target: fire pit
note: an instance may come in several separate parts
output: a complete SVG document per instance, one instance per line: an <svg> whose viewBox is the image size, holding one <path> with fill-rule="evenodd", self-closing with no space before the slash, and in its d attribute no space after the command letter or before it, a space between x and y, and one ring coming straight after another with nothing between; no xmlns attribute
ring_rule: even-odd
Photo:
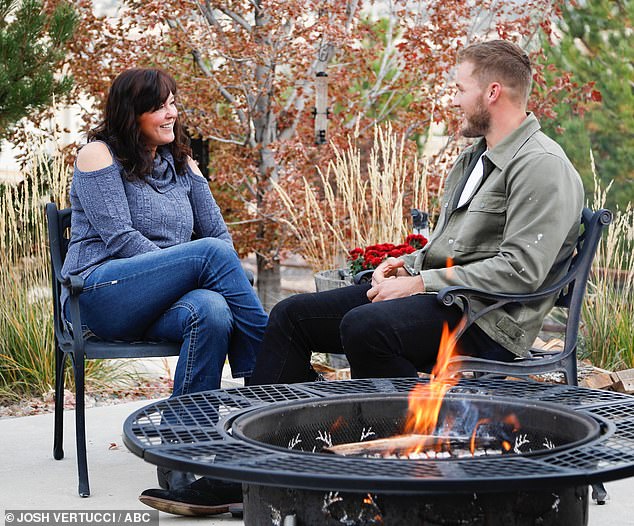
<svg viewBox="0 0 634 526"><path fill-rule="evenodd" d="M246 524L356 525L389 524L587 524L588 484L634 476L634 398L616 393L565 386L515 381L463 380L446 394L433 438L425 438L425 448L412 454L403 452L400 439L408 404L408 393L423 380L395 379L245 387L183 396L149 405L130 416L124 426L124 442L136 454L153 464L244 482Z"/></svg>
<svg viewBox="0 0 634 526"><path fill-rule="evenodd" d="M482 456L551 454L556 450L574 446L598 437L600 433L599 423L588 415L565 410L555 405L539 402L509 401L493 397L475 397L471 395L449 395L444 399L439 420L439 429L446 428L447 421L452 424L448 431L431 435L400 435L408 413L408 398L406 394L390 395L361 395L277 404L250 412L237 418L231 426L234 437L256 444L277 446L282 449L315 453L331 453L368 458L399 458L448 459ZM405 489L398 484L397 490Z"/></svg>

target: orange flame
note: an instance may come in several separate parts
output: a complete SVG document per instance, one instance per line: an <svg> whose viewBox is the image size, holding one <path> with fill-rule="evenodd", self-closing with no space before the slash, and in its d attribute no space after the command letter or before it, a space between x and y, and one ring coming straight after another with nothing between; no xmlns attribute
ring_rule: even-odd
<svg viewBox="0 0 634 526"><path fill-rule="evenodd" d="M452 269L454 265L453 260L453 258L449 257L447 257L446 262L445 269L446 267L446 278L450 280L451 279L453 278L455 273Z"/></svg>
<svg viewBox="0 0 634 526"><path fill-rule="evenodd" d="M343 416L339 416L335 422L331 425L330 431L331 433L337 431L345 422L345 420Z"/></svg>
<svg viewBox="0 0 634 526"><path fill-rule="evenodd" d="M441 406L446 392L458 382L458 378L450 376L448 365L452 357L456 354L457 342L456 336L461 330L465 322L462 320L453 330L449 330L447 323L443 324L438 356L428 384L417 384L409 395L409 413L404 428L404 433L430 435L435 431ZM418 453L428 445L424 440L408 453Z"/></svg>
<svg viewBox="0 0 634 526"><path fill-rule="evenodd" d="M445 395L450 388L457 384L459 378L450 374L448 367L452 358L457 355L457 335L462 332L466 319L462 319L452 331L445 322L443 325L438 355L428 384L417 384L410 393L408 401L409 409L403 432L407 434L417 434L429 436L435 433L441 408ZM432 443L427 439L421 440L415 447L401 453L407 455L416 454L429 448L437 451L450 450L450 437L445 436L445 444L443 444L443 438L439 437ZM473 430L470 440L470 451L474 456L477 429L481 424L489 422L488 418L479 421ZM511 425L515 431L520 427L518 419L513 413L504 418L505 423ZM448 257L446 261L446 275L449 280L453 277L453 259ZM508 442L504 442L503 446L507 451L511 447ZM452 422L445 422L450 428Z"/></svg>
<svg viewBox="0 0 634 526"><path fill-rule="evenodd" d="M469 448L472 456L476 455L475 454L475 449L476 435L478 428L481 424L489 423L490 419L489 418L479 419L478 421L474 427L474 428L471 435L470 442L470 446Z"/></svg>

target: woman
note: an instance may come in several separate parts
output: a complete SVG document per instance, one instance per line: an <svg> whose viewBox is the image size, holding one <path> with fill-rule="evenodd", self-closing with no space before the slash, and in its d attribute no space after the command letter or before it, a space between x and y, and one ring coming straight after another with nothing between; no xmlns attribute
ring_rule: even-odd
<svg viewBox="0 0 634 526"><path fill-rule="evenodd" d="M191 151L179 120L175 101L176 85L172 77L159 69L130 69L120 74L114 81L108 94L103 122L88 135L89 143L78 152L70 194L72 213L71 238L62 273L66 277L72 274L84 277L85 285L80 298L80 309L85 328L100 338L111 340L157 339L181 342L181 349L174 377L173 396L219 388L223 364L228 357L234 377L250 378L268 318L242 268L227 228L206 181L190 155ZM159 470L159 484L166 489L188 488L194 475ZM240 487L219 484L223 500L241 501ZM205 480L206 487L214 489L216 482ZM155 490L147 490L150 506Z"/></svg>

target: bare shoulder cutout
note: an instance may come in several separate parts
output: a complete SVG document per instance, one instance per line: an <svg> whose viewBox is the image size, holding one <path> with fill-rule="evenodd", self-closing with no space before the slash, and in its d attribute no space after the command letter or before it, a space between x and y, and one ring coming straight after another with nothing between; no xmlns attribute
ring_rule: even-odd
<svg viewBox="0 0 634 526"><path fill-rule="evenodd" d="M87 144L79 151L76 162L78 169L84 172L90 172L99 170L107 167L113 164L113 158L107 146L102 142L95 141Z"/></svg>
<svg viewBox="0 0 634 526"><path fill-rule="evenodd" d="M194 174L198 175L202 177L203 177L202 173L198 165L195 160L190 157L188 157L188 165Z"/></svg>

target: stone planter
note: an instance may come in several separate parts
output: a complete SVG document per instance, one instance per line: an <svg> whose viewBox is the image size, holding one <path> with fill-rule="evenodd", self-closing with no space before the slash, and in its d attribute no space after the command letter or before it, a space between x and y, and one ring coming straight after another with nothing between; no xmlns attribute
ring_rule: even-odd
<svg viewBox="0 0 634 526"><path fill-rule="evenodd" d="M314 276L316 288L316 291L319 292L344 287L352 284L352 278L346 270L342 269L335 269L331 270L318 271Z"/></svg>
<svg viewBox="0 0 634 526"><path fill-rule="evenodd" d="M331 269L317 272L314 276L316 291L321 292L352 285L352 278L346 270L342 269ZM324 359L329 367L336 369L344 369L350 366L345 355L335 354L325 354Z"/></svg>

